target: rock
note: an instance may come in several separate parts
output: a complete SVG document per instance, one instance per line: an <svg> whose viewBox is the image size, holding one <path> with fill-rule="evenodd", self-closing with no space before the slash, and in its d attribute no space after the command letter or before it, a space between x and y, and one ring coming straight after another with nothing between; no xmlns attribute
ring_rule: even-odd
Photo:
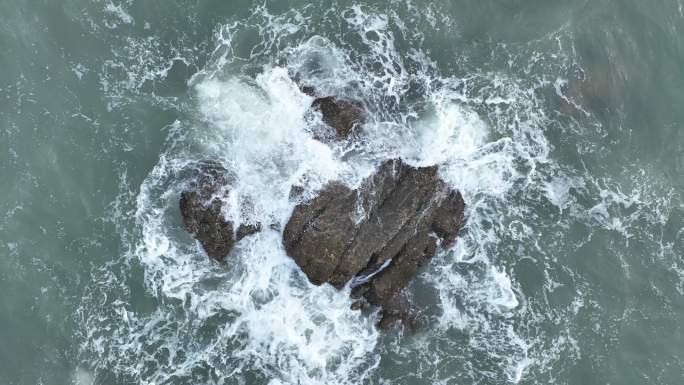
<svg viewBox="0 0 684 385"><path fill-rule="evenodd" d="M182 192L179 204L181 213L186 230L199 241L209 257L221 262L229 253L235 243L245 237L261 230L260 224L252 225L241 225L235 234L233 223L225 219L222 212L224 201L230 192L230 179L227 170L215 163L204 163L199 165L198 174L190 184L190 188Z"/></svg>
<svg viewBox="0 0 684 385"><path fill-rule="evenodd" d="M430 261L439 246L447 246L454 241L463 224L465 205L460 193L448 187L437 175L437 167L412 167L398 159L384 162L375 174L364 181L358 190L352 190L339 183L332 183L323 189L316 198L296 206L283 234L284 249L316 286L327 282L339 289L351 282L354 298L363 298L370 304L382 307L388 319L407 319L408 311L396 305L401 292L420 269Z"/></svg>
<svg viewBox="0 0 684 385"><path fill-rule="evenodd" d="M300 91L304 94L308 96L314 97L316 96L316 92L314 87L310 86L301 86L300 89Z"/></svg>
<svg viewBox="0 0 684 385"><path fill-rule="evenodd" d="M351 133L360 128L366 119L366 114L360 102L342 99L331 96L322 97L313 86L301 85L299 88L302 93L313 98L315 98L311 105L312 109L321 113L323 122L335 130L334 135L336 139L346 139ZM316 139L325 141L332 136L325 133L314 133Z"/></svg>
<svg viewBox="0 0 684 385"><path fill-rule="evenodd" d="M325 192L303 205L297 206L287 224L283 233L284 245L287 252L304 271L311 282L318 285L328 282L334 282L333 276L339 264L349 241L354 235L356 231L356 224L354 218L349 214L354 212L355 192L340 183L334 183L327 186ZM340 287L344 285L345 281L336 286Z"/></svg>
<svg viewBox="0 0 684 385"><path fill-rule="evenodd" d="M365 121L366 115L360 103L346 100L338 99L332 96L328 96L315 99L312 104L312 108L318 111L322 114L322 121L334 129L336 134L337 139L343 139L348 137L354 130L359 128ZM316 92L311 89L307 89L305 92Z"/></svg>
<svg viewBox="0 0 684 385"><path fill-rule="evenodd" d="M417 330L422 322L418 312L412 308L411 304L406 296L402 293L398 293L384 301L380 306L382 307L382 316L378 324L379 329L388 329L398 324L400 324L410 331L414 331Z"/></svg>
<svg viewBox="0 0 684 385"><path fill-rule="evenodd" d="M248 236L257 233L261 231L261 225L262 224L259 223L255 224L244 224L240 225L235 235L236 241L239 241Z"/></svg>
<svg viewBox="0 0 684 385"><path fill-rule="evenodd" d="M302 196L305 191L305 187L298 185L293 185L291 189L289 195L289 199L293 200L298 199Z"/></svg>
<svg viewBox="0 0 684 385"><path fill-rule="evenodd" d="M352 303L350 307L351 310L361 310L363 307L364 302L360 300L357 300Z"/></svg>

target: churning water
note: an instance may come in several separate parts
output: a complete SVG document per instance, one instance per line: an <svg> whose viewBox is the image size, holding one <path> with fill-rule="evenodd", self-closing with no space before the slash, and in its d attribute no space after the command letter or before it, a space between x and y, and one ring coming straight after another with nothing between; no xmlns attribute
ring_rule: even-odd
<svg viewBox="0 0 684 385"><path fill-rule="evenodd" d="M539 384L678 384L684 382L684 208L680 191L684 185L684 117L676 106L684 101L684 21L681 3L663 1L649 11L637 4L577 2L571 5L520 0L505 6L486 1L427 3L417 1L224 4L220 2L106 0L18 6L2 1L2 45L8 70L1 78L4 180L0 210L1 297L0 379L9 384ZM349 292L311 285L283 250L281 232L295 204L288 196L293 185L303 185L307 197L334 179L355 187L383 161L397 156L416 166L438 165L442 179L462 192L467 204L467 225L452 248L441 251L409 287L411 295L431 321L417 334L377 331L376 318L350 310ZM226 216L237 223L270 223L264 230L241 241L223 264L212 263L182 226L177 201L200 161L218 161L235 175ZM314 86L320 93L360 100L370 116L363 132L352 141L327 144L313 138L325 125L308 109L313 99L300 91L300 85ZM640 17L660 18L660 24L629 24Z"/></svg>

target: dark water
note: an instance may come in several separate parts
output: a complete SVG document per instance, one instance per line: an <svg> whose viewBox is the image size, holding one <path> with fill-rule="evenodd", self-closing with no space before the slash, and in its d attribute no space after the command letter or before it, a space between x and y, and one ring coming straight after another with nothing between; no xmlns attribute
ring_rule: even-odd
<svg viewBox="0 0 684 385"><path fill-rule="evenodd" d="M361 2L135 1L0 1L0 383L5 384L604 384L684 384L684 55L684 3L680 0ZM376 332L370 320L348 310L349 297L330 288L310 286L282 250L279 231L269 230L243 241L224 266L212 264L180 227L176 200L193 162L211 157L237 174L236 197L254 200L253 219L285 222L293 204L286 197L292 184L307 179L311 192L332 178L355 184L381 160L398 155L418 165L439 164L443 179L463 192L468 203L468 226L453 249L442 251L409 290L431 320L429 328L413 336ZM372 116L363 138L354 145L316 143L309 130L318 123L304 117L309 99L298 91L295 81L362 101Z"/></svg>

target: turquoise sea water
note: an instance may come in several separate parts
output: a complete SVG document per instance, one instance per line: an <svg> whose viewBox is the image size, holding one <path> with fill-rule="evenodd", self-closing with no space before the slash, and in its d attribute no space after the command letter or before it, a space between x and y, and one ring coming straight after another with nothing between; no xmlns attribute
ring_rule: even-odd
<svg viewBox="0 0 684 385"><path fill-rule="evenodd" d="M386 1L366 2L118 0L0 1L0 384L272 384L684 384L684 2L680 0L563 1L519 0ZM415 165L439 164L442 178L465 194L468 224L454 248L442 251L409 288L431 322L416 335L376 331L373 320L351 311L347 293L310 285L281 249L279 230L269 229L240 243L224 265L212 264L181 227L176 201L194 161L216 159L236 174L235 198L255 202L251 219L284 224L292 208L287 193L293 184L306 180L311 191L336 178L354 186L383 159L400 156ZM325 144L312 140L311 131L320 122L305 113L310 99L298 91L298 84L362 101L372 117L358 143Z"/></svg>

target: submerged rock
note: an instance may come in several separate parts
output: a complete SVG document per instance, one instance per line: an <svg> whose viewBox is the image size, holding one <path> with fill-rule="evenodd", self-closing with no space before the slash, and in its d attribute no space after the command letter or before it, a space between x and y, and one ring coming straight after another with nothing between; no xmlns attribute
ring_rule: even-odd
<svg viewBox="0 0 684 385"><path fill-rule="evenodd" d="M366 114L359 102L340 99L332 96L315 98L312 104L312 109L320 112L324 123L335 130L334 135L336 139L344 139L350 136L355 130L359 130L366 118Z"/></svg>
<svg viewBox="0 0 684 385"><path fill-rule="evenodd" d="M355 131L360 129L362 124L366 121L366 112L360 102L338 98L334 96L321 96L313 86L302 85L299 90L304 94L314 98L311 107L314 111L318 111L322 116L322 121L328 126L334 129L334 135L325 133L321 134L317 133L313 134L318 140L337 139L346 139Z"/></svg>
<svg viewBox="0 0 684 385"><path fill-rule="evenodd" d="M300 89L300 90L303 94L313 97L317 96L316 95L316 91L314 87L310 86L301 86Z"/></svg>
<svg viewBox="0 0 684 385"><path fill-rule="evenodd" d="M230 180L228 171L218 164L214 163L204 163L199 166L199 175L191 182L188 190L182 192L179 204L182 217L186 230L198 240L209 257L221 262L229 253L235 243L245 237L261 230L260 224L252 225L241 225L235 233L233 223L225 219L222 212L226 199L230 191Z"/></svg>
<svg viewBox="0 0 684 385"><path fill-rule="evenodd" d="M454 241L462 226L465 204L459 192L448 187L438 176L436 166L415 168L398 159L384 162L375 174L364 181L359 189L353 190L339 183L332 183L322 190L317 197L296 207L284 230L283 241L286 250L314 285L328 283L339 289L351 282L354 296L383 309L383 320L379 326L389 326L395 320L408 321L411 312L398 297L420 268L430 261L439 246L447 246Z"/></svg>

